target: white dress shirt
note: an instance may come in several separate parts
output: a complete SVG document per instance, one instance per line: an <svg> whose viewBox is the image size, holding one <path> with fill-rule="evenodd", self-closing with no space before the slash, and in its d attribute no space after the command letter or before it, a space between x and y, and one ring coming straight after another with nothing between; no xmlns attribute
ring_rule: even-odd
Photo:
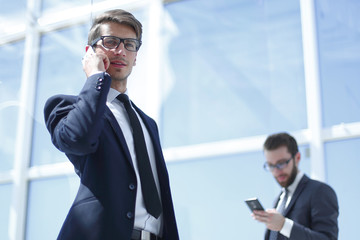
<svg viewBox="0 0 360 240"><path fill-rule="evenodd" d="M132 159L133 165L135 169L137 180L137 191L134 228L140 230L145 230L153 233L161 237L162 225L162 220L163 218L162 213L158 219L157 219L152 216L147 212L144 204L143 195L141 189L141 184L137 164L132 131L127 113L123 104L116 97L121 93L111 87L107 97L107 105L115 117L122 131L124 136ZM139 116L135 109L134 109L139 119L143 131L147 149L156 185L159 193L159 183L156 166L155 157L153 146L149 133L142 120ZM127 90L124 94L128 94Z"/></svg>
<svg viewBox="0 0 360 240"><path fill-rule="evenodd" d="M288 191L288 198L285 206L285 210L287 208L299 183L304 174L305 173L299 172L298 173L294 181L291 185L287 187ZM285 217L285 222L281 230L280 231L281 234L288 238L290 237L291 231L294 223L293 220L286 218ZM278 208L281 204L285 195L285 190L283 187L283 192L280 197L279 204L278 202L277 206Z"/></svg>

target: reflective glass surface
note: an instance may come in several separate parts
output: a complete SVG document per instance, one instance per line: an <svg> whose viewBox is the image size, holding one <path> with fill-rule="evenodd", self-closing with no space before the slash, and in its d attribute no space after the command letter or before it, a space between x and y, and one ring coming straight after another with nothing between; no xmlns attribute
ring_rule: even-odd
<svg viewBox="0 0 360 240"><path fill-rule="evenodd" d="M300 15L299 1L279 1L227 0L223 1L209 0L199 0L197 1L182 1L168 4L165 8L171 19L173 36L169 50L169 59L173 76L172 89L168 92L162 108L164 146L176 146L231 139L280 131L289 131L307 128L306 113Z"/></svg>
<svg viewBox="0 0 360 240"><path fill-rule="evenodd" d="M1 37L7 34L9 34L23 30L25 30L26 16L26 0L13 0L11 1L1 1L0 14L0 35Z"/></svg>
<svg viewBox="0 0 360 240"><path fill-rule="evenodd" d="M65 176L31 181L29 185L27 220L26 233L26 240L39 240L56 239L58 234L77 192L79 184L79 178L73 175L71 176Z"/></svg>
<svg viewBox="0 0 360 240"><path fill-rule="evenodd" d="M12 184L0 184L0 234L0 239L8 239L9 235L9 222L10 210L12 191Z"/></svg>
<svg viewBox="0 0 360 240"><path fill-rule="evenodd" d="M52 163L62 161L66 161L65 155L57 150L51 142L50 135L45 127L43 111L46 100L51 96L58 94L78 94L80 91L86 78L82 68L81 60L85 52L85 47L87 43L87 32L89 27L85 25L81 25L55 32L48 33L42 36L41 41L39 68L37 86L36 102L34 118L33 148L31 161L31 165Z"/></svg>
<svg viewBox="0 0 360 240"><path fill-rule="evenodd" d="M0 46L0 77L1 75L0 84L0 137L1 141L0 148L0 171L8 170L12 168L13 164L15 149L15 145L17 129L19 102L19 92L21 84L21 72L23 63L24 45L24 41L12 43Z"/></svg>
<svg viewBox="0 0 360 240"><path fill-rule="evenodd" d="M339 223L339 239L354 239L358 236L356 216L360 214L359 208L355 206L360 198L360 188L359 190L360 181L359 174L360 166L358 150L360 145L360 138L340 141L330 142L325 145L326 162L327 168L328 182L334 189L336 191L340 208Z"/></svg>
<svg viewBox="0 0 360 240"><path fill-rule="evenodd" d="M244 201L246 198L258 197L260 201L265 208L271 208L274 201L281 189L274 179L271 173L264 170L263 166L265 159L262 152L252 152L244 154L233 155L189 161L168 163L168 168L171 179L171 183L172 191L180 235L180 239L192 240L247 239L263 239L266 227L252 219L250 211ZM299 169L309 175L309 170L310 160L307 156L306 152L307 146L300 146L301 158Z"/></svg>
<svg viewBox="0 0 360 240"><path fill-rule="evenodd" d="M343 123L348 123L360 121L360 62L360 2L356 0L332 1L324 0L315 1L317 12L320 64L323 105L323 120L324 128Z"/></svg>
<svg viewBox="0 0 360 240"><path fill-rule="evenodd" d="M65 10L69 10L72 8L80 7L90 5L96 4L97 3L107 1L105 0L75 0L77 1L71 0L60 0L62 1L54 0L42 0L42 6L41 6L43 14L44 13L59 12Z"/></svg>
<svg viewBox="0 0 360 240"><path fill-rule="evenodd" d="M271 0L205 0L185 1L166 1L161 26L157 26L147 5L133 13L142 22L144 30L144 44L141 48L129 85L131 92L149 91L140 81L152 81L157 75L148 74L154 66L149 51L153 46L148 38L161 40L160 61L162 71L160 89L163 99L159 124L163 148L196 144L252 136L280 131L294 131L308 128L307 124L300 13L299 1ZM262 239L265 231L265 226L253 220L244 200L250 197L258 197L265 208L270 208L280 188L270 173L263 170L264 157L261 151L167 163L180 235L183 240L205 240L232 239L240 225L245 240ZM360 2L356 0L319 0L315 2L318 28L323 126L330 127L337 123L360 122L360 54ZM84 53L89 25L77 25L43 34L41 40L33 129L31 166L68 161L64 154L55 149L44 123L43 110L46 99L55 94L78 94L86 78L82 70L81 59ZM25 239L44 240L55 239L75 196L79 183L78 176L68 175L29 181L29 187ZM327 182L337 191L340 207L339 225L340 229L339 239L357 239L356 226L357 209L354 204L360 197L357 154L360 138L353 138L348 140L327 142L325 147ZM0 172L11 170L13 165L18 116L18 105L24 47L24 41L0 45ZM0 16L0 40L15 31L25 29L27 0L1 1ZM0 184L0 239L9 239L9 218L13 184ZM81 6L98 3L103 0L42 0L42 13L51 18L53 13ZM310 176L310 160L308 154L308 146L301 146L302 159L299 168ZM15 214L21 214L18 209L13 209Z"/></svg>
<svg viewBox="0 0 360 240"><path fill-rule="evenodd" d="M93 0L75 0L77 1L69 0L64 0L60 1L56 0L42 0L42 11L46 12L47 11L61 11L67 9L74 8L72 7L77 7L88 4L92 4L90 3L95 1Z"/></svg>

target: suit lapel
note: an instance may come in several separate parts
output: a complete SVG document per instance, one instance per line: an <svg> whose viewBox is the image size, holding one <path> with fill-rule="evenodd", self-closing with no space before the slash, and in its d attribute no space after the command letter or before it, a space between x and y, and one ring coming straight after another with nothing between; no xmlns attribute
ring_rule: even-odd
<svg viewBox="0 0 360 240"><path fill-rule="evenodd" d="M280 200L280 197L282 193L281 191L280 193L276 199L273 204L273 206L276 210L278 204Z"/></svg>
<svg viewBox="0 0 360 240"><path fill-rule="evenodd" d="M143 121L148 131L154 148L156 165L158 170L158 175L162 173L164 171L159 171L159 167L161 170L166 169L165 162L166 161L161 161L159 160L164 158L161 149L160 141L158 137L157 127L154 121L149 117L140 109L132 102L131 101L132 105L133 106Z"/></svg>
<svg viewBox="0 0 360 240"><path fill-rule="evenodd" d="M105 117L108 121L113 129L115 133L115 134L120 142L120 145L126 154L125 154L127 159L132 166L133 166L133 164L127 144L121 129L116 119L109 108L107 106L104 115Z"/></svg>
<svg viewBox="0 0 360 240"><path fill-rule="evenodd" d="M160 148L159 140L156 138L157 134L156 130L157 128L153 121L150 121L148 116L132 102L132 104L136 111L138 113L146 127L148 131L154 147L154 151L155 151L157 155L159 153L157 152Z"/></svg>
<svg viewBox="0 0 360 240"><path fill-rule="evenodd" d="M300 195L309 180L309 179L305 174L300 181L293 195L289 204L284 213L284 216L286 216L291 209L295 203L297 199Z"/></svg>

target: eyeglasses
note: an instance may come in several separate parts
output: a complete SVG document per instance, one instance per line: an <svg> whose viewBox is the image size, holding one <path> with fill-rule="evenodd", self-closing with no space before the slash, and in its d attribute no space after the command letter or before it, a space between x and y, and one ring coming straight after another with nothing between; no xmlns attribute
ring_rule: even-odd
<svg viewBox="0 0 360 240"><path fill-rule="evenodd" d="M102 36L92 41L91 46L94 47L99 40L102 40L102 46L107 49L116 49L122 43L123 43L126 50L133 52L137 52L139 49L142 43L141 41L136 39L130 38L121 38L113 36Z"/></svg>
<svg viewBox="0 0 360 240"><path fill-rule="evenodd" d="M265 163L263 167L264 167L265 170L270 171L274 171L275 169L275 168L279 170L281 170L285 168L293 158L293 157L288 160L278 163L274 165L267 163Z"/></svg>

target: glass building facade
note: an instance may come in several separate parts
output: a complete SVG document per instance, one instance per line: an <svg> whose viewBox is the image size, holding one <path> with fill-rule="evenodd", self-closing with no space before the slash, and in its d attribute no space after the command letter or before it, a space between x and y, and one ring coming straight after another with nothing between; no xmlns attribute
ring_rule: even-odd
<svg viewBox="0 0 360 240"><path fill-rule="evenodd" d="M356 172L360 169L356 150L360 145L360 18L360 3L356 0L301 0L297 1L277 0L185 0L171 1L149 0L94 0L90 1L15 0L3 2L0 11L0 177L0 240L55 240L77 191L79 180L65 155L54 148L44 123L43 110L46 100L56 93L77 95L86 79L82 70L81 59L85 52L88 32L93 16L108 9L123 8L133 13L143 24L143 45L138 53L137 64L129 80L129 90L136 104L157 121L168 167L179 231L181 240L262 239L266 226L253 220L243 200L256 195L267 209L281 190L271 175L263 170L264 158L261 147L267 135L275 132L286 131L295 136L299 143L302 156L299 168L308 175L329 184L337 193L340 208L339 225L339 239L357 239L356 218L360 211L352 206L360 196L357 186L360 182ZM235 232L241 232L241 238L234 237Z"/></svg>

